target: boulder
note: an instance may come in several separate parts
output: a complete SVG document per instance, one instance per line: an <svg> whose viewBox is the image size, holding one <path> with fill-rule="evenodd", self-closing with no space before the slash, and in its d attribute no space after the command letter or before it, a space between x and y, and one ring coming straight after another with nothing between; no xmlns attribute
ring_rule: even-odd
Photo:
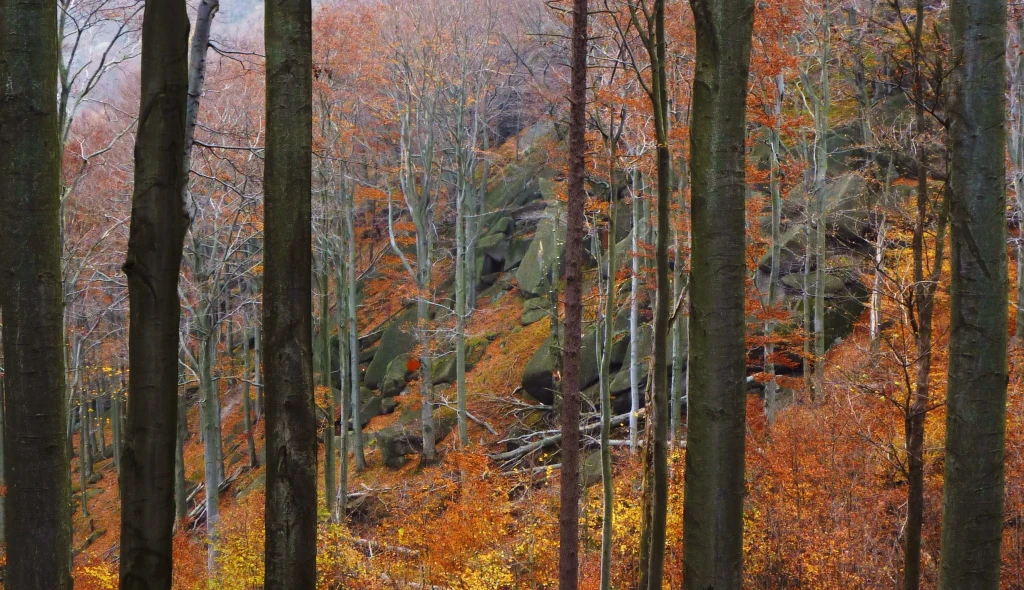
<svg viewBox="0 0 1024 590"><path fill-rule="evenodd" d="M631 383L629 363L627 361L612 378L610 385L610 393L613 397L624 393L628 393L631 389ZM643 389L645 387L649 371L649 364L646 358L642 358L637 367L638 386L641 390L641 407L644 402Z"/></svg>
<svg viewBox="0 0 1024 590"><path fill-rule="evenodd" d="M406 352L397 356L389 364L384 377L382 380L380 389L382 397L393 397L399 395L404 389L408 381L415 372L409 370L409 366L410 356Z"/></svg>
<svg viewBox="0 0 1024 590"><path fill-rule="evenodd" d="M551 340L549 335L528 362L522 377L522 386L525 392L540 403L551 405L554 400L553 390L554 385L553 374L554 362L550 353ZM590 327L583 332L582 339L579 380L580 390L584 389L596 382L599 376L599 369L596 356L596 345L594 335L594 328Z"/></svg>
<svg viewBox="0 0 1024 590"><path fill-rule="evenodd" d="M785 275L803 270L805 252L807 243L807 227L803 225L797 225L784 232L780 238L780 251L781 255L779 263L780 275ZM771 272L772 254L770 247L768 251L759 261L759 270L763 273L767 274Z"/></svg>
<svg viewBox="0 0 1024 590"><path fill-rule="evenodd" d="M537 295L547 292L549 279L553 266L560 263L565 246L566 230L564 205L555 199L553 182L541 178L542 191L546 197L545 215L539 222L533 239L516 273L520 289L525 293Z"/></svg>
<svg viewBox="0 0 1024 590"><path fill-rule="evenodd" d="M366 370L364 377L364 383L371 389L379 388L390 364L398 356L409 352L415 347L416 341L414 330L416 319L416 307L412 306L397 316L383 333L376 353Z"/></svg>
<svg viewBox="0 0 1024 590"><path fill-rule="evenodd" d="M456 381L457 375L457 361L454 350L439 359L433 366L432 380L435 385L452 383ZM489 341L487 338L468 338L466 341L466 368L468 372L481 359Z"/></svg>
<svg viewBox="0 0 1024 590"><path fill-rule="evenodd" d="M843 278L830 274L825 274L823 278L823 284L826 297L831 297L844 292L846 288ZM792 273L782 277L781 282L788 289L799 294L803 292L804 286L804 278L802 273ZM815 288L815 275L812 273L808 278L807 285L809 292L809 296L813 296Z"/></svg>
<svg viewBox="0 0 1024 590"><path fill-rule="evenodd" d="M518 268L526 256L532 242L532 236L517 236L512 238L509 242L504 261L503 268L505 272Z"/></svg>
<svg viewBox="0 0 1024 590"><path fill-rule="evenodd" d="M524 369L522 380L522 386L525 392L540 403L551 405L554 401L552 372L554 368L553 359L549 353L550 337L545 339L541 346L532 356Z"/></svg>
<svg viewBox="0 0 1024 590"><path fill-rule="evenodd" d="M393 469L401 468L408 461L407 456L422 452L423 436L422 421L416 420L411 423L405 424L400 422L375 432L375 439L385 465ZM439 443L453 431L457 423L457 415L455 411L446 407L437 407L434 412L434 438L435 444Z"/></svg>
<svg viewBox="0 0 1024 590"><path fill-rule="evenodd" d="M535 297L526 300L523 305L523 311L521 317L521 325L527 326L550 316L550 304L548 298L544 297Z"/></svg>
<svg viewBox="0 0 1024 590"><path fill-rule="evenodd" d="M602 459L600 450L595 450L586 455L581 462L579 470L580 483L583 488L587 488L602 481Z"/></svg>

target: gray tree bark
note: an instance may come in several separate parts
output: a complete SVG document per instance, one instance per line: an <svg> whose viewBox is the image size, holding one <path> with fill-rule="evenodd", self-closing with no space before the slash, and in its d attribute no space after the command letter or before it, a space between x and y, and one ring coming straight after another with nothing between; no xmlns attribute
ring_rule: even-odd
<svg viewBox="0 0 1024 590"><path fill-rule="evenodd" d="M999 588L1004 497L1005 420L1008 373L1007 346L1008 318L1008 293L1005 156L1006 142L1005 56L1007 9L1006 0L953 0L950 5L953 63L957 64L948 111L951 122L951 320L948 378L944 501L939 586L945 590L964 588Z"/></svg>
<svg viewBox="0 0 1024 590"><path fill-rule="evenodd" d="M311 274L312 106L312 13L310 0L269 0L265 9L267 135L264 174L265 222L263 323L268 354L265 360L267 436L265 587L270 590L312 590L316 583L317 455L316 422L313 396Z"/></svg>
<svg viewBox="0 0 1024 590"><path fill-rule="evenodd" d="M174 454L177 432L179 319L178 280L184 237L190 220L181 195L186 174L183 166L188 70L188 19L184 0L147 4L143 23L142 44L142 90L135 154L135 179L128 253L124 268L128 281L130 307L128 420L121 460L121 493L122 503L120 580L122 589L171 588L172 544L174 517Z"/></svg>
<svg viewBox="0 0 1024 590"><path fill-rule="evenodd" d="M686 589L738 590L742 583L742 550L746 395L745 290L745 143L746 99L754 5L753 0L691 0L697 33L697 51L691 132L692 207L691 310L690 319L689 414L684 501L684 577Z"/></svg>

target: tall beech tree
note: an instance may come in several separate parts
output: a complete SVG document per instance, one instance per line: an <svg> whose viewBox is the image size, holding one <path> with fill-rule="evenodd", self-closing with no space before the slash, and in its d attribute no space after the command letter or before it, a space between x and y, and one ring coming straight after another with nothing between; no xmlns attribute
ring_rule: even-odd
<svg viewBox="0 0 1024 590"><path fill-rule="evenodd" d="M655 247L656 281L653 345L652 389L650 415L652 419L648 423L648 444L644 450L644 518L642 526L640 576L641 588L661 589L664 567L668 497L668 433L670 420L668 371L669 351L668 331L670 316L671 285L669 281L668 244L671 234L669 225L672 175L671 155L669 147L669 103L666 72L667 56L664 0L644 1L630 5L632 21L644 45L650 64L650 83L645 82L638 67L637 76L650 100L655 125L657 185L657 235ZM634 237L640 224L634 223Z"/></svg>
<svg viewBox="0 0 1024 590"><path fill-rule="evenodd" d="M4 221L0 237L0 305L3 311L4 382L6 386L4 448L5 455L7 564L4 581L8 589L72 589L71 558L70 470L65 419L67 409L63 339L60 223L61 163L57 98L58 38L54 0L1 0L0 5L0 166L0 212Z"/></svg>
<svg viewBox="0 0 1024 590"><path fill-rule="evenodd" d="M311 223L312 163L312 10L310 0L270 0L266 5L265 21L267 133L264 178L265 220L263 320L265 347L266 426L267 438L265 587L272 590L304 590L316 587L317 445L312 363L312 284Z"/></svg>
<svg viewBox="0 0 1024 590"><path fill-rule="evenodd" d="M186 176L183 166L188 70L189 23L184 0L148 4L143 19L142 85L135 155L135 179L128 250L124 270L128 280L130 310L128 419L122 453L120 490L122 498L120 588L171 588L172 544L174 517L174 458L177 433L178 402L177 398L180 306L178 296L178 279L184 239L190 220L181 194Z"/></svg>
<svg viewBox="0 0 1024 590"><path fill-rule="evenodd" d="M1007 349L1008 317L1007 292L1008 288L1005 166L1006 134L1005 61L1007 10L1006 0L953 0L950 5L954 75L949 108L951 147L951 274L950 293L951 324L948 376L944 498L939 588L999 588L1004 500L1004 466L1008 369Z"/></svg>
<svg viewBox="0 0 1024 590"><path fill-rule="evenodd" d="M582 338L582 271L586 193L585 181L586 160L587 53L588 49L588 0L574 0L572 15L569 100L570 104L569 127L568 190L565 259L565 324L561 419L562 445L559 522L560 533L559 576L559 590L574 590L578 588L579 570L579 503L581 492L580 475L580 361ZM557 318L557 307L552 312Z"/></svg>
<svg viewBox="0 0 1024 590"><path fill-rule="evenodd" d="M746 366L745 319L745 150L746 98L754 9L754 0L691 0L696 30L696 58L691 129L692 233L688 422L684 502L684 577L686 589L740 589L742 582Z"/></svg>

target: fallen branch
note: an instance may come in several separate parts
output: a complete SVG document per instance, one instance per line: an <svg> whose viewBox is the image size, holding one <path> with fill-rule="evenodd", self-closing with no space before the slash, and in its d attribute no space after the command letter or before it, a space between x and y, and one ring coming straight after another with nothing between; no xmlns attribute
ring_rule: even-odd
<svg viewBox="0 0 1024 590"><path fill-rule="evenodd" d="M491 459L497 461L512 461L520 459L538 450L558 444L562 438L562 434L558 433L507 452L491 455ZM630 417L629 413L611 418L611 426L614 427L627 423ZM601 423L597 422L586 425L580 428L581 435L601 429ZM646 409L642 409L638 412L638 416L644 415Z"/></svg>
<svg viewBox="0 0 1024 590"><path fill-rule="evenodd" d="M495 429L485 421L475 416L467 410L466 414L468 418L480 425L490 432L493 436L497 436L499 434L496 429Z"/></svg>

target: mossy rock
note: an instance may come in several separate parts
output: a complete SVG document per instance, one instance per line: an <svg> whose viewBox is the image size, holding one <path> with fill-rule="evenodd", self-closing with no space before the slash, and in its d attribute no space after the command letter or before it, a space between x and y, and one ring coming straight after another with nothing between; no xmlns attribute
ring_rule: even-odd
<svg viewBox="0 0 1024 590"><path fill-rule="evenodd" d="M435 385L452 383L456 381L457 375L457 360L454 351L440 358L434 366L434 370L432 376L432 380ZM470 338L466 340L466 370L469 371L480 361L489 342L488 338L485 337L481 338Z"/></svg>
<svg viewBox="0 0 1024 590"><path fill-rule="evenodd" d="M549 300L545 297L535 297L526 300L523 305L523 310L520 321L523 326L528 326L542 319L550 317L550 305Z"/></svg>
<svg viewBox="0 0 1024 590"><path fill-rule="evenodd" d="M380 390L382 397L391 397L399 395L405 387L407 382L413 373L408 370L410 357L408 353L404 353L399 355L389 363L387 370L381 384Z"/></svg>
<svg viewBox="0 0 1024 590"><path fill-rule="evenodd" d="M544 404L551 405L554 400L554 395L552 390L554 386L553 375L554 362L550 353L551 341L550 335L542 344L528 362L523 374L522 381L523 390L534 399ZM596 351L596 342L594 336L595 327L590 327L583 332L581 346L579 384L581 390L595 382L599 378Z"/></svg>
<svg viewBox="0 0 1024 590"><path fill-rule="evenodd" d="M547 292L551 272L554 266L560 264L565 247L566 231L564 206L553 198L547 198L544 218L539 222L533 239L516 272L517 280L521 291L535 296ZM551 182L542 180L542 186L552 194L554 190Z"/></svg>
<svg viewBox="0 0 1024 590"><path fill-rule="evenodd" d="M379 348L377 344L364 350L359 352L359 363L366 363L372 361L377 352Z"/></svg>
<svg viewBox="0 0 1024 590"><path fill-rule="evenodd" d="M781 275L785 275L801 271L803 267L807 241L807 227L803 225L798 225L790 228L780 236L780 252L779 271ZM771 273L772 253L770 248L767 253L759 260L759 270L764 273Z"/></svg>
<svg viewBox="0 0 1024 590"><path fill-rule="evenodd" d="M612 340L612 346L610 364L614 367L620 366L627 361L630 348L630 335L628 330L614 333Z"/></svg>
<svg viewBox="0 0 1024 590"><path fill-rule="evenodd" d="M515 228L515 220L507 216L499 219L499 220L489 227L487 233L490 235L499 234L503 234L506 236L511 235Z"/></svg>
<svg viewBox="0 0 1024 590"><path fill-rule="evenodd" d="M405 465L408 455L416 454L422 451L423 437L422 422L418 420L410 424L395 424L375 432L374 437L381 454L384 464L390 468L397 469ZM455 411L446 407L439 407L434 409L434 441L437 445L453 431L457 423L457 415Z"/></svg>
<svg viewBox="0 0 1024 590"><path fill-rule="evenodd" d="M509 242L504 262L503 269L506 272L510 271L519 267L526 256L533 240L533 235L528 236L519 236L512 238Z"/></svg>
<svg viewBox="0 0 1024 590"><path fill-rule="evenodd" d="M236 499L240 500L257 490L264 488L266 484L266 472L262 472L247 485L236 493Z"/></svg>
<svg viewBox="0 0 1024 590"><path fill-rule="evenodd" d="M602 459L600 450L596 450L587 454L580 463L579 473L581 487L587 488L602 481Z"/></svg>
<svg viewBox="0 0 1024 590"><path fill-rule="evenodd" d="M417 317L415 305L397 316L383 333L377 352L364 373L364 383L371 389L378 389L387 372L388 367L395 358L410 351L415 347L416 339L414 331Z"/></svg>

